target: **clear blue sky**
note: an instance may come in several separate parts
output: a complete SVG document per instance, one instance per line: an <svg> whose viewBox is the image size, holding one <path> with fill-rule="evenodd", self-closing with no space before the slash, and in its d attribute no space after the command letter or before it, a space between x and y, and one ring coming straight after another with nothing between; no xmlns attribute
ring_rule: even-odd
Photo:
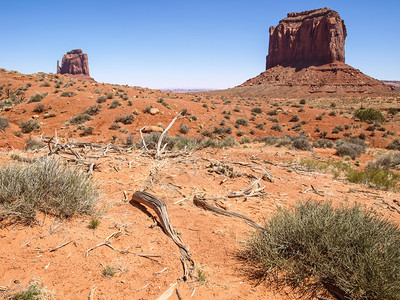
<svg viewBox="0 0 400 300"><path fill-rule="evenodd" d="M87 0L53 1L8 1L2 0L0 13L1 27L0 67L25 73L46 72L56 72L56 62L69 50L80 48L89 56L90 75L100 82L126 84L154 88L226 88L235 86L264 71L268 45L268 28L276 25L288 13L324 7L328 7L339 12L347 27L348 36L346 40L346 62L374 78L400 80L400 27L399 23L400 1L354 1L350 0L324 1L313 1L221 0L191 0L91 1Z"/></svg>

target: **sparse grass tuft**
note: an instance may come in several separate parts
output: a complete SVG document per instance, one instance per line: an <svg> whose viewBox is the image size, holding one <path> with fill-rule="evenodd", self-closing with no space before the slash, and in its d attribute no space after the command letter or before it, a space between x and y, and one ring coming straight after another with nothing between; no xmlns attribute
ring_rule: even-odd
<svg viewBox="0 0 400 300"><path fill-rule="evenodd" d="M104 267L102 272L103 276L108 277L113 277L115 274L116 273L116 269L114 267L110 266L105 266L107 267Z"/></svg>
<svg viewBox="0 0 400 300"><path fill-rule="evenodd" d="M397 299L400 292L400 250L398 246L400 242L400 229L388 221L376 216L372 211L363 211L359 206L334 208L329 204L306 202L297 205L294 210L288 209L282 209L266 223L263 229L255 233L248 243L246 249L240 254L247 264L249 275L253 278L259 280L266 279L269 283L288 284L297 289L309 299L317 296L326 294L326 290L330 291L340 299Z"/></svg>
<svg viewBox="0 0 400 300"><path fill-rule="evenodd" d="M29 287L27 289L17 293L11 297L11 299L16 300L38 300L55 299L55 293L52 291L47 290L46 287L44 287L43 283L38 280L32 280L30 283Z"/></svg>
<svg viewBox="0 0 400 300"><path fill-rule="evenodd" d="M92 218L89 223L88 228L93 229L93 230L97 228L99 226L100 222L97 218Z"/></svg>
<svg viewBox="0 0 400 300"><path fill-rule="evenodd" d="M93 207L96 203L99 196L98 192L98 188L92 181L90 177L77 169L65 166L59 160L51 158L37 160L34 164L27 165L15 163L4 166L0 168L0 220L6 218L16 219L30 224L34 219L36 213L40 211L46 213L64 218L70 217L77 213L82 213L89 214L93 212Z"/></svg>

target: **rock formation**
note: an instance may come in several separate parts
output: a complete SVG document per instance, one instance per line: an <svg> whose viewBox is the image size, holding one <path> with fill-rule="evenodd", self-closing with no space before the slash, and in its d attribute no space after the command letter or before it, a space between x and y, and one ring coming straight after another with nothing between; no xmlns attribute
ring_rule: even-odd
<svg viewBox="0 0 400 300"><path fill-rule="evenodd" d="M291 13L287 14L287 18L281 20L276 27L270 27L269 51L266 64L266 69L279 65L288 66L296 66L319 65L336 62L345 62L345 54L344 47L347 34L344 22L336 11L331 10L327 8L313 10L297 13Z"/></svg>
<svg viewBox="0 0 400 300"><path fill-rule="evenodd" d="M257 90L263 94L278 94L284 90L287 95L298 96L329 94L333 95L346 94L357 94L364 93L368 94L385 91L391 89L379 81L346 64L344 47L347 34L345 25L338 12L325 8L297 13L289 13L286 18L281 20L277 26L270 29L269 51L267 57L266 70L258 76L248 80L238 87L258 86Z"/></svg>
<svg viewBox="0 0 400 300"><path fill-rule="evenodd" d="M60 68L58 60L57 62L57 74L66 74L71 75L80 79L86 79L93 80L89 74L88 57L81 49L78 49L67 52L62 59L62 64Z"/></svg>

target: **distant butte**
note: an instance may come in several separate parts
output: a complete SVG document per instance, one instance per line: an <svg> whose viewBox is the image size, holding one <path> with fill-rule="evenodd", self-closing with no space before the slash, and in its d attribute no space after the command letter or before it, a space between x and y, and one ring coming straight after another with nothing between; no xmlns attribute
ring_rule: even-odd
<svg viewBox="0 0 400 300"><path fill-rule="evenodd" d="M62 59L62 64L60 68L58 60L57 62L57 74L66 74L72 77L80 79L90 80L94 80L89 73L88 56L80 49L77 49L70 51L65 54Z"/></svg>
<svg viewBox="0 0 400 300"><path fill-rule="evenodd" d="M345 24L337 12L326 8L287 14L287 18L282 19L276 27L270 27L269 34L269 49L266 61L266 70L258 76L248 80L238 87L266 85L273 86L274 90L278 86L290 87L294 91L309 94L327 93L332 94L357 94L364 93L369 94L381 91L387 91L391 88L379 81L346 64L345 63L345 41L347 33ZM264 86L263 93L268 93L268 89Z"/></svg>

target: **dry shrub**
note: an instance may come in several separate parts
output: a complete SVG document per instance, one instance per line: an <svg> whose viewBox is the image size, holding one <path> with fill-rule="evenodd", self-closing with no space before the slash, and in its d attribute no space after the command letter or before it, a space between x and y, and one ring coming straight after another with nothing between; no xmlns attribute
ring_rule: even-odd
<svg viewBox="0 0 400 300"><path fill-rule="evenodd" d="M400 289L400 231L398 227L368 211L363 211L359 206L334 208L329 204L306 202L297 205L294 210L282 209L268 221L263 229L255 233L249 241L245 250L240 255L245 260L249 274L252 278L260 280L265 279L270 283L288 284L297 289L309 299L319 295L326 294L326 289L340 299L399 299Z"/></svg>
<svg viewBox="0 0 400 300"><path fill-rule="evenodd" d="M62 164L59 160L51 158L41 159L29 165L16 163L7 165L0 168L0 219L9 218L19 220L26 223L30 223L34 220L36 213L40 211L46 213L64 218L70 217L77 213L84 213L88 214L93 212L93 207L96 203L99 196L98 192L98 188L91 178L76 168L68 167Z"/></svg>

